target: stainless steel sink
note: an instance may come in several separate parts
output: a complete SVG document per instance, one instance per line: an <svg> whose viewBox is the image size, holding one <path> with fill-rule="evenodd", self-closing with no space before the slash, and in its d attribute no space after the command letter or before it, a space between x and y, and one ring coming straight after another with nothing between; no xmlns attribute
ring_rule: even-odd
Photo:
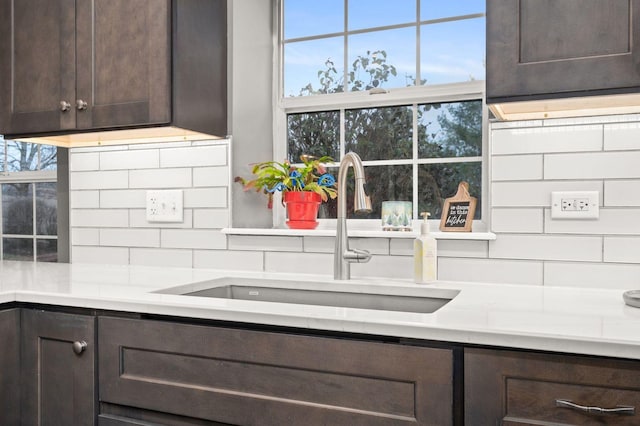
<svg viewBox="0 0 640 426"><path fill-rule="evenodd" d="M314 282L225 277L219 279L162 290L158 293L203 297L310 305L419 313L433 313L453 299L458 294L459 290L427 288L416 288L381 286L367 286L365 292L362 285L340 283Z"/></svg>

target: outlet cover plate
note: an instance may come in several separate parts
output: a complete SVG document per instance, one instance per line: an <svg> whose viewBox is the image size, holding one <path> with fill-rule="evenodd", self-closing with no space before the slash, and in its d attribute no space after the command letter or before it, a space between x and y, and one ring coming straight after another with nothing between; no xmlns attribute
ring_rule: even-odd
<svg viewBox="0 0 640 426"><path fill-rule="evenodd" d="M183 190L150 190L146 192L146 217L148 222L183 222Z"/></svg>
<svg viewBox="0 0 640 426"><path fill-rule="evenodd" d="M551 219L597 219L599 216L599 191L555 191L551 193Z"/></svg>

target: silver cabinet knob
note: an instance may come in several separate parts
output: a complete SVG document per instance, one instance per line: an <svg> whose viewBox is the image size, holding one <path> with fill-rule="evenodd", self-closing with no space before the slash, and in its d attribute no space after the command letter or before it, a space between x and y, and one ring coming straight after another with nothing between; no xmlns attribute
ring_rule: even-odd
<svg viewBox="0 0 640 426"><path fill-rule="evenodd" d="M74 341L72 345L74 353L76 353L78 356L79 355L85 351L88 345L85 341Z"/></svg>
<svg viewBox="0 0 640 426"><path fill-rule="evenodd" d="M63 101L60 102L60 109L62 112L66 112L67 111L71 108L71 104L68 102L63 100Z"/></svg>
<svg viewBox="0 0 640 426"><path fill-rule="evenodd" d="M78 99L76 102L76 106L77 110L86 110L88 105L87 102L81 99Z"/></svg>

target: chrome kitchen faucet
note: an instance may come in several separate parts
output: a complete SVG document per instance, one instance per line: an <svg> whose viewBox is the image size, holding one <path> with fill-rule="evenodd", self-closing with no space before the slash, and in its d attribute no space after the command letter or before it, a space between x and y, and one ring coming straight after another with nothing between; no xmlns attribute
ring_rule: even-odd
<svg viewBox="0 0 640 426"><path fill-rule="evenodd" d="M334 279L346 280L350 279L350 263L354 262L363 263L368 262L372 256L367 250L349 249L346 219L347 214L346 201L346 181L349 165L353 166L355 177L355 189L354 212L371 212L371 201L369 196L367 196L364 189L365 177L364 169L360 158L355 152L349 152L343 158L339 166L338 177L337 225L334 258Z"/></svg>

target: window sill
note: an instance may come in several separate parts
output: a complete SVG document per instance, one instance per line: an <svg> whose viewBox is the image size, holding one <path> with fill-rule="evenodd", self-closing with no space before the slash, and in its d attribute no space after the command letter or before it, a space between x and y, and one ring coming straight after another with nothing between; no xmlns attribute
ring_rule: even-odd
<svg viewBox="0 0 640 426"><path fill-rule="evenodd" d="M306 230L282 228L224 228L221 232L228 235L292 236L305 236L328 237L335 237L336 233L335 229L320 229ZM348 230L349 237L366 238L406 238L414 239L420 234L415 231L409 231L405 232L401 231L363 230L355 229L353 230ZM496 239L496 235L491 232L446 232L434 231L429 233L439 240L480 240L487 241Z"/></svg>

